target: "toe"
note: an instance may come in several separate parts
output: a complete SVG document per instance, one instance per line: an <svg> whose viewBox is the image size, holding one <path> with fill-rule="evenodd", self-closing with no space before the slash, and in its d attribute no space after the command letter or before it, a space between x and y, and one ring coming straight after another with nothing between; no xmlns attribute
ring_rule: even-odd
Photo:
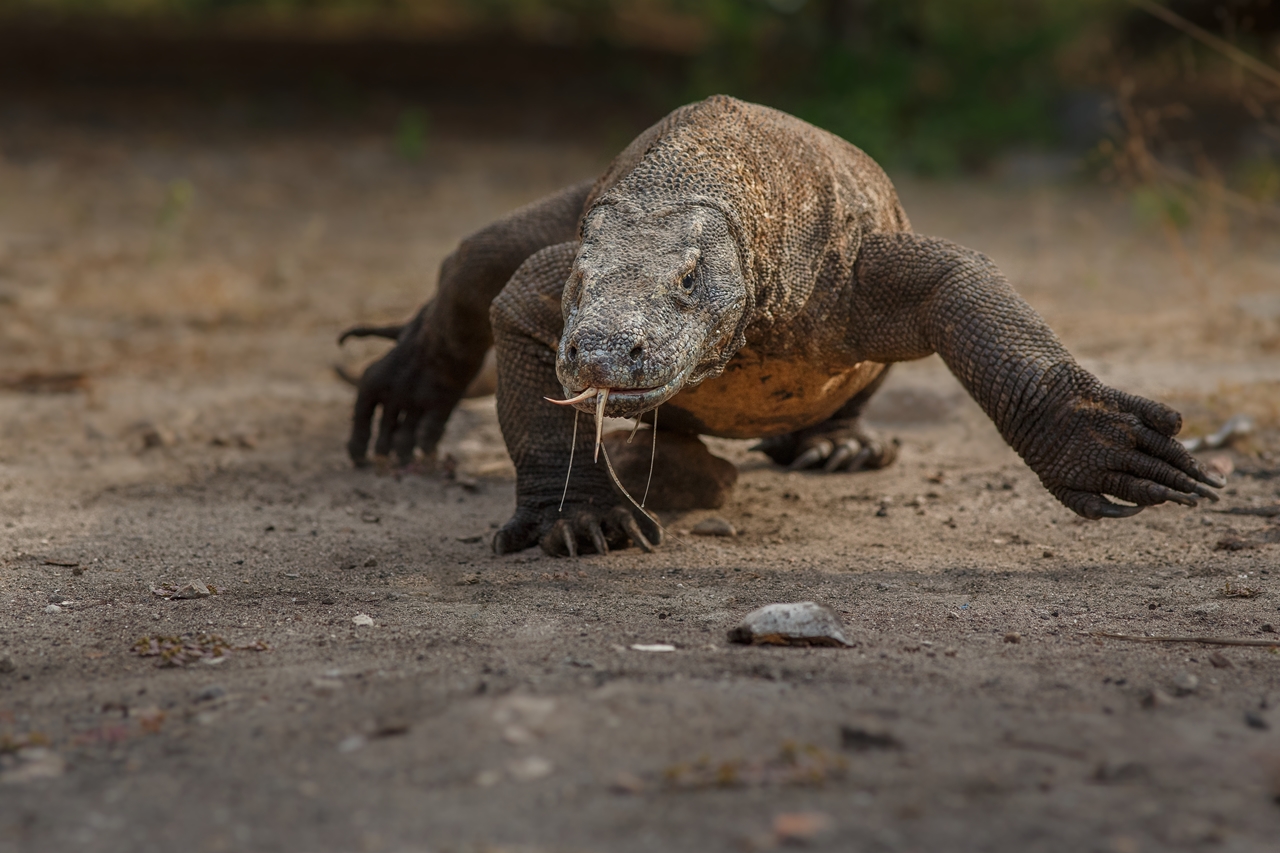
<svg viewBox="0 0 1280 853"><path fill-rule="evenodd" d="M824 438L816 441L792 461L788 467L792 470L801 470L813 467L820 463L831 455L835 448L833 442Z"/></svg>
<svg viewBox="0 0 1280 853"><path fill-rule="evenodd" d="M849 462L864 449L856 439L851 439L840 443L828 457L823 467L824 471L829 473L853 467Z"/></svg>
<svg viewBox="0 0 1280 853"><path fill-rule="evenodd" d="M619 506L612 509L606 518L606 526L611 530L616 530L628 540L646 552L651 553L655 551L655 542L660 543L661 539L661 529L657 528L652 540L644 531L632 512L627 507Z"/></svg>

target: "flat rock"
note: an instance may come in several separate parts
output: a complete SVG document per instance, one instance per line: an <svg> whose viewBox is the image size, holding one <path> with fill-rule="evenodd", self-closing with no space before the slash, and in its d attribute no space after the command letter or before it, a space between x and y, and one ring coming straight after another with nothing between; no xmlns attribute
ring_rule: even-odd
<svg viewBox="0 0 1280 853"><path fill-rule="evenodd" d="M806 602L771 604L751 612L736 626L727 633L730 642L750 644L821 646L849 647L853 645L844 635L839 617L830 609L810 601Z"/></svg>
<svg viewBox="0 0 1280 853"><path fill-rule="evenodd" d="M709 517L697 523L691 530L692 535L707 536L732 537L737 535L736 528L725 519L717 517Z"/></svg>

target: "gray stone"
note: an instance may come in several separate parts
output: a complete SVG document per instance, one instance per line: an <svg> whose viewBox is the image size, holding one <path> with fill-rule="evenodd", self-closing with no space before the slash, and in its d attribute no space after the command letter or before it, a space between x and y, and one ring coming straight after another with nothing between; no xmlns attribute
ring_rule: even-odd
<svg viewBox="0 0 1280 853"><path fill-rule="evenodd" d="M709 517L699 522L692 528L691 533L695 535L704 536L735 537L737 533L735 527L725 519L717 517Z"/></svg>
<svg viewBox="0 0 1280 853"><path fill-rule="evenodd" d="M728 632L729 641L737 643L777 645L812 645L849 647L853 645L844 635L839 617L831 609L809 602L771 604L749 613L740 624Z"/></svg>

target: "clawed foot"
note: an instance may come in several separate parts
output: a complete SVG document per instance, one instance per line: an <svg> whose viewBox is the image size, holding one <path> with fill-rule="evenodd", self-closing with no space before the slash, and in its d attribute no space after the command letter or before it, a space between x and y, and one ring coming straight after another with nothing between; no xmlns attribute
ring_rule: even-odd
<svg viewBox="0 0 1280 853"><path fill-rule="evenodd" d="M654 520L646 516L637 518L640 511L617 505L605 512L589 506L576 508L566 507L562 513L553 508L539 513L520 509L494 537L493 550L499 555L522 550L537 542L545 553L551 556L577 557L581 553L594 553L604 555L632 544L647 552L653 552L662 540L662 531Z"/></svg>
<svg viewBox="0 0 1280 853"><path fill-rule="evenodd" d="M1159 403L1109 388L1087 375L1079 382L1084 387L1063 403L1047 408L1042 418L1031 423L1033 439L1022 455L1056 498L1079 515L1092 519L1130 517L1148 506L1171 502L1193 507L1202 499L1219 500L1213 489L1225 486L1225 478L1202 467L1174 437L1181 429L1181 415ZM1114 503L1107 496L1118 498L1132 505Z"/></svg>
<svg viewBox="0 0 1280 853"><path fill-rule="evenodd" d="M886 467L896 461L899 445L897 439L886 440L874 434L856 421L844 422L828 421L806 430L766 439L751 449L764 452L775 462L792 470L821 469L826 472L874 470Z"/></svg>
<svg viewBox="0 0 1280 853"><path fill-rule="evenodd" d="M358 326L344 332L338 343L353 337L381 337L396 340L397 344L358 378L343 376L358 387L347 451L355 464L362 467L370 464L369 447L376 413L380 412L373 450L375 458L386 457L393 453L401 466L414 462L415 449L429 457L433 455L449 416L471 378L471 369L442 361L422 330L428 305L406 325L375 327Z"/></svg>

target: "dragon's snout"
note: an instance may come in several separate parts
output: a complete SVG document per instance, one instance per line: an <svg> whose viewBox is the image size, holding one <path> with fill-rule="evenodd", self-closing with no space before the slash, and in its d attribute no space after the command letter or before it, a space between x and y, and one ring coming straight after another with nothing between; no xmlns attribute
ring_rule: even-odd
<svg viewBox="0 0 1280 853"><path fill-rule="evenodd" d="M631 331L603 334L578 330L567 336L560 350L558 368L563 382L578 387L633 388L653 386L647 375L649 349L643 333Z"/></svg>

